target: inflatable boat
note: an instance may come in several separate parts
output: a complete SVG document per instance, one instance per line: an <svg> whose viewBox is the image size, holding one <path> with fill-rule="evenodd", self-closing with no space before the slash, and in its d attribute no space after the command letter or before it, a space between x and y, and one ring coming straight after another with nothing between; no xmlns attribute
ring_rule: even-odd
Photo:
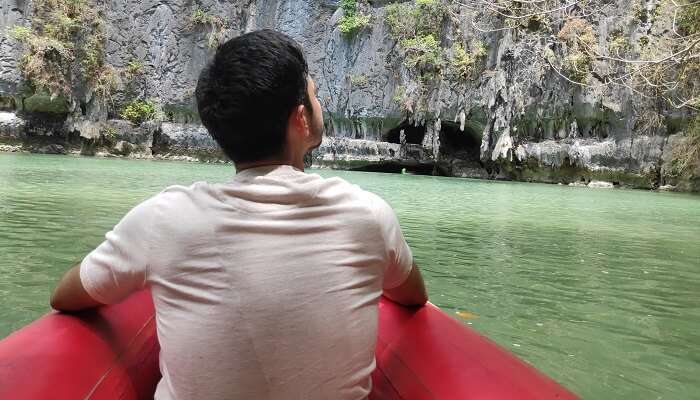
<svg viewBox="0 0 700 400"><path fill-rule="evenodd" d="M121 303L77 314L50 313L0 341L0 400L69 400L80 399L103 400L131 400L152 399L159 376L158 362L159 346L157 341L153 305L149 292L143 291L133 295ZM377 367L373 374L373 389L369 399L374 400L458 399L463 400L560 400L577 399L575 395L519 359L430 304L418 309L401 307L383 298L379 305L380 311L379 331L376 349Z"/></svg>

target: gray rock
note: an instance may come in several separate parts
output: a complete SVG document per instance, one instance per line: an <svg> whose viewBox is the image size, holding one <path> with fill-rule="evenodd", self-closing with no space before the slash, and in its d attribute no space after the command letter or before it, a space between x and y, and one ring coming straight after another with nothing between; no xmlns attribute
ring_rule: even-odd
<svg viewBox="0 0 700 400"><path fill-rule="evenodd" d="M60 114L68 114L70 105L64 97L58 97L52 98L46 95L40 95L36 94L25 99L24 100L24 110L28 112Z"/></svg>
<svg viewBox="0 0 700 400"><path fill-rule="evenodd" d="M15 113L9 112L4 112L0 111L0 138L9 139L20 139L23 134L25 126L25 121L19 117Z"/></svg>
<svg viewBox="0 0 700 400"><path fill-rule="evenodd" d="M162 123L160 127L162 140L169 142L173 148L192 148L217 149L218 145L203 126L199 125L170 123Z"/></svg>
<svg viewBox="0 0 700 400"><path fill-rule="evenodd" d="M48 145L47 145L31 149L33 150L31 151L35 153L46 154L66 154L66 150L63 145L54 144L50 144Z"/></svg>
<svg viewBox="0 0 700 400"><path fill-rule="evenodd" d="M18 61L22 54L22 49L20 45L6 34L6 29L16 25L25 25L29 22L27 16L31 15L31 2L23 0L10 0L0 2L0 42L0 96L15 93L19 90L21 82L21 76L18 66Z"/></svg>
<svg viewBox="0 0 700 400"><path fill-rule="evenodd" d="M151 147L153 154L163 158L188 160L211 161L226 160L225 156L217 144L202 125L190 124L169 123L165 122L160 125L159 131L154 134L153 143Z"/></svg>
<svg viewBox="0 0 700 400"><path fill-rule="evenodd" d="M117 142L111 150L112 153L115 154L124 156L128 156L132 151L134 147L135 146L130 143L122 140L122 141Z"/></svg>
<svg viewBox="0 0 700 400"><path fill-rule="evenodd" d="M596 188L609 189L614 188L614 187L613 183L609 182L601 181L595 181L595 180L590 182L587 186L590 188Z"/></svg>
<svg viewBox="0 0 700 400"><path fill-rule="evenodd" d="M313 152L312 159L312 165L316 167L330 167L337 168L367 165L379 163L396 162L400 161L401 145L397 144L358 139L326 137L324 137L320 146Z"/></svg>
<svg viewBox="0 0 700 400"><path fill-rule="evenodd" d="M664 147L662 157L662 165L660 173L661 177L661 184L665 186L670 185L675 186L676 190L681 191L700 191L700 163L688 167L686 171L682 172L677 171L676 165L674 165L674 154L684 152L689 140L684 134L675 134L669 136Z"/></svg>
<svg viewBox="0 0 700 400"><path fill-rule="evenodd" d="M8 152L12 153L17 152L21 152L22 150L21 146L13 145L6 145L0 144L0 152Z"/></svg>
<svg viewBox="0 0 700 400"><path fill-rule="evenodd" d="M154 134L160 130L160 123L149 121L136 126L125 120L110 120L106 122L105 127L108 131L114 133L114 140L121 141L125 141L133 144L142 145L148 147L152 146Z"/></svg>

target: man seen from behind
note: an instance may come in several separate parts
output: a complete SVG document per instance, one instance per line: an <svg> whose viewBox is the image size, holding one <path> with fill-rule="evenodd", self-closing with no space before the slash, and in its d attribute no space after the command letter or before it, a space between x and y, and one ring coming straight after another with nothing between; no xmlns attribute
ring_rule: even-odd
<svg viewBox="0 0 700 400"><path fill-rule="evenodd" d="M304 172L303 156L320 144L323 132L322 113L301 47L287 35L266 29L239 36L220 46L210 64L201 72L196 91L200 117L204 125L236 167L236 175L223 185L200 182L187 186L172 186L135 207L106 236L106 240L63 276L50 301L57 310L71 311L119 302L133 292L148 287L154 299L162 378L156 390L155 400L217 399L365 399L370 392L377 332L378 304L381 294L404 305L423 305L428 300L424 284L393 210L383 199L339 178L326 178Z"/></svg>

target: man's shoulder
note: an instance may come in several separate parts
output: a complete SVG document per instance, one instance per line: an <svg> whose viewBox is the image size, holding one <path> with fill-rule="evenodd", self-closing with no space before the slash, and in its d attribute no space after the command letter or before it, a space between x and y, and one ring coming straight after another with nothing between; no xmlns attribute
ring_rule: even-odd
<svg viewBox="0 0 700 400"><path fill-rule="evenodd" d="M165 199L177 200L192 199L202 196L210 196L214 189L213 185L205 181L197 181L188 186L182 185L172 185L165 188L157 195Z"/></svg>
<svg viewBox="0 0 700 400"><path fill-rule="evenodd" d="M360 201L369 202L371 193L365 190L358 185L351 183L340 177L330 177L328 178L320 178L322 181L318 194L321 195L339 197Z"/></svg>
<svg viewBox="0 0 700 400"><path fill-rule="evenodd" d="M200 217L203 212L211 206L212 200L216 199L216 192L213 186L206 182L196 182L188 186L178 185L168 186L159 193L147 200L142 204L150 209L150 211L158 215L161 219L176 220L182 220L182 218L196 217Z"/></svg>
<svg viewBox="0 0 700 400"><path fill-rule="evenodd" d="M385 200L378 195L355 184L349 182L339 177L333 177L331 178L324 178L324 185L321 194L331 194L335 197L350 201L362 206L375 215L383 213L386 208L391 208Z"/></svg>

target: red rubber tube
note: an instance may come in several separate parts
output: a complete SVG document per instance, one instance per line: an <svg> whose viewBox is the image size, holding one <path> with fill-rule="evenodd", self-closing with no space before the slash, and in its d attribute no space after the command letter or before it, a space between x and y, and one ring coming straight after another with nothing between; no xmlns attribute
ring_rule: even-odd
<svg viewBox="0 0 700 400"><path fill-rule="evenodd" d="M143 291L133 295L121 303L73 315L50 313L0 341L0 399L27 400L49 399L58 400L88 399L93 400L135 400L152 399L160 375L158 365L159 346L156 335L153 304L149 292ZM377 368L373 374L373 389L369 400L418 400L427 399L494 400L517 399L521 400L576 399L575 395L511 354L430 304L419 309L404 308L382 298L380 305L379 333L376 350Z"/></svg>

